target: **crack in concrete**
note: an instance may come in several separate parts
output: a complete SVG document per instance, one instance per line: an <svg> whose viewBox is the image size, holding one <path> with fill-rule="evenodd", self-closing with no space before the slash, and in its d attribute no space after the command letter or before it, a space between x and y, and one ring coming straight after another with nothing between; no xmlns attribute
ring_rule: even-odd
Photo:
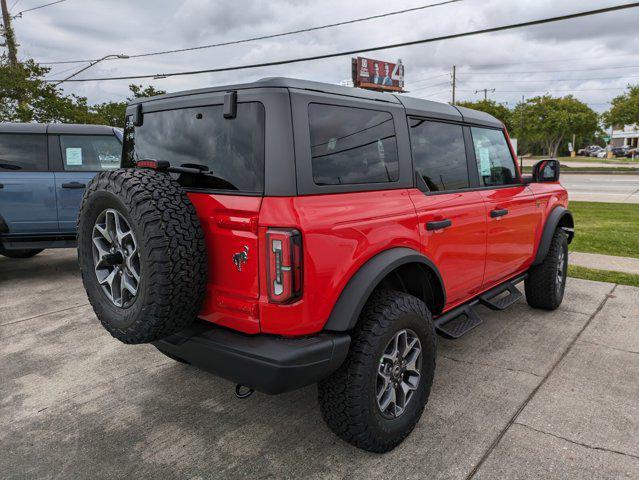
<svg viewBox="0 0 639 480"><path fill-rule="evenodd" d="M39 318L47 315L51 315L63 312L82 307L90 305L90 303L86 303L54 311L48 312L43 313L38 315L17 320L2 324L0 324L0 327L4 327L31 320Z"/></svg>
<svg viewBox="0 0 639 480"><path fill-rule="evenodd" d="M579 343L583 343L588 344L599 346L609 349L626 353L635 354L639 355L639 351L626 350L621 348L615 347L601 343L585 340L579 340Z"/></svg>
<svg viewBox="0 0 639 480"><path fill-rule="evenodd" d="M438 356L452 361L471 365L475 365L495 368L508 371L520 373L524 373L538 378L542 378L542 375L537 374L529 371L517 369L509 368L498 365L471 361L459 359L442 354L438 354Z"/></svg>
<svg viewBox="0 0 639 480"><path fill-rule="evenodd" d="M583 443L555 434L538 429L526 424L518 422L514 422L514 424L524 427L536 432L546 435L551 436L558 439L563 440L572 444L584 447L590 449L613 453L637 459L639 459L639 456L618 450L610 449L603 447L595 446Z"/></svg>
<svg viewBox="0 0 639 480"><path fill-rule="evenodd" d="M472 479L478 472L481 467L492 453L507 432L515 422L517 418L543 385L544 385L551 375L564 359L576 343L580 337L596 316L600 313L618 285L615 284L609 293L605 296L591 316L587 320L582 327L571 341L558 359L544 376L538 385L532 391L520 406L505 426L500 432L479 460L466 477L466 480Z"/></svg>

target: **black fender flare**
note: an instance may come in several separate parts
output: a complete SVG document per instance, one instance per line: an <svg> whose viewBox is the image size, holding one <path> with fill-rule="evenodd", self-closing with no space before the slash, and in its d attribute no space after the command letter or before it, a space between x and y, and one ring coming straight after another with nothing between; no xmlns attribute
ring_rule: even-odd
<svg viewBox="0 0 639 480"><path fill-rule="evenodd" d="M430 268L435 274L442 288L444 299L443 304L445 304L445 289L441 274L433 262L419 252L410 248L398 247L381 252L370 259L351 277L338 298L324 327L325 330L340 332L350 330L354 327L365 304L372 292L387 275L395 269L403 265L411 263L420 263Z"/></svg>
<svg viewBox="0 0 639 480"><path fill-rule="evenodd" d="M553 235L560 223L565 223L564 227L568 234L568 242L569 244L574 236L574 220L571 212L567 209L561 206L557 206L551 212L546 221L535 259L532 265L538 265L542 263L546 257L548 253Z"/></svg>

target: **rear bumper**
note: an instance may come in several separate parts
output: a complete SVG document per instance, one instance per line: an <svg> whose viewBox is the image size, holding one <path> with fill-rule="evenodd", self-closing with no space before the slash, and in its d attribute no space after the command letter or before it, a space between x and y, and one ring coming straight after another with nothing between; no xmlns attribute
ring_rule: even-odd
<svg viewBox="0 0 639 480"><path fill-rule="evenodd" d="M191 327L170 337L154 343L158 349L184 360L190 364L239 384L244 385L269 394L281 393L315 383L335 371L343 362L347 354L350 343L350 336L346 334L321 334L300 338L285 338L268 335L246 335L219 327L199 322Z"/></svg>

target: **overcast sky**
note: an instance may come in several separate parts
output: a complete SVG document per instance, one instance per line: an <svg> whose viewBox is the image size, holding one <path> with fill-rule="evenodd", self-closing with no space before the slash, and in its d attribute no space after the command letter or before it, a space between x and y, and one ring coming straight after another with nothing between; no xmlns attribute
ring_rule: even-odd
<svg viewBox="0 0 639 480"><path fill-rule="evenodd" d="M524 95L530 97L547 92L554 95L573 94L601 112L612 97L621 93L628 83L639 83L639 8L511 31L369 53L365 56L391 61L401 58L405 64L406 86L412 95L440 101L450 101L450 72L453 64L458 68L458 99L480 99L484 94L474 94L476 89L495 88L489 97L512 105ZM332 0L328 1L258 0L136 0L67 0L62 3L26 13L14 21L20 59L31 57L40 62L97 58L110 54L134 54L235 40L322 25L424 5L438 3L443 0ZM150 74L254 63L381 45L532 20L625 3L630 0L464 0L459 2L414 12L323 30L237 45L133 59L105 61L82 73L78 78L139 74ZM224 73L197 75L137 82L172 91L248 81L268 76L287 76L336 83L350 77L350 56L304 63ZM129 80L105 82L67 83L64 90L88 97L90 102L124 99L127 95ZM52 0L7 0L13 14ZM54 65L49 78L65 76L85 65Z"/></svg>

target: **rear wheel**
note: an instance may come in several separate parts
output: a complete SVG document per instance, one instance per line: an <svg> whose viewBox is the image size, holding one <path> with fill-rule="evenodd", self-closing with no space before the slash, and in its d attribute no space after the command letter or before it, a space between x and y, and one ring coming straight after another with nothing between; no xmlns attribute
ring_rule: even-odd
<svg viewBox="0 0 639 480"><path fill-rule="evenodd" d="M29 258L34 256L43 251L43 249L6 249L0 244L0 255L10 258Z"/></svg>
<svg viewBox="0 0 639 480"><path fill-rule="evenodd" d="M373 295L367 304L353 333L351 348L346 360L337 371L318 385L319 401L323 417L330 428L342 439L364 450L381 453L391 450L401 443L411 432L420 418L429 396L435 369L436 339L431 315L423 302L408 294L392 291L379 291Z"/></svg>
<svg viewBox="0 0 639 480"><path fill-rule="evenodd" d="M562 302L564 294L568 267L568 245L566 233L559 227L554 233L548 253L546 257L542 263L531 268L525 282L525 291L527 303L532 307L549 310L554 310L558 308Z"/></svg>

